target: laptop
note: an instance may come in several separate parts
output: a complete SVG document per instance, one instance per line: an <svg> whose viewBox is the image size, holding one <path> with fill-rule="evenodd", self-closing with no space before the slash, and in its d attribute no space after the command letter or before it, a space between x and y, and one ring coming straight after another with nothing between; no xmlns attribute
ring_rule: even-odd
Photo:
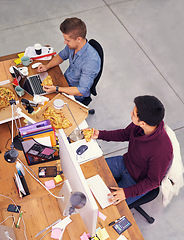
<svg viewBox="0 0 184 240"><path fill-rule="evenodd" d="M8 227L4 225L0 225L0 240L7 240L9 239L16 240L15 233L14 234L14 229L10 227Z"/></svg>
<svg viewBox="0 0 184 240"><path fill-rule="evenodd" d="M41 85L42 81L48 76L48 73L46 72L42 72L44 73L37 74L30 76L27 77L22 75L22 74L17 68L13 67L14 72L17 79L17 81L20 87L22 88L28 93L34 97L36 95L42 95L49 94L45 91L44 91L42 86Z"/></svg>

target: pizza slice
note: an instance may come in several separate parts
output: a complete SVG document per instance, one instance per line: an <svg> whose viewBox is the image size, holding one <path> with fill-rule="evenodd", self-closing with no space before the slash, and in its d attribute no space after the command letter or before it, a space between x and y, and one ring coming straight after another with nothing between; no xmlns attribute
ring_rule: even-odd
<svg viewBox="0 0 184 240"><path fill-rule="evenodd" d="M53 83L52 79L50 75L48 75L43 81L41 85L44 86L52 86L53 84Z"/></svg>
<svg viewBox="0 0 184 240"><path fill-rule="evenodd" d="M71 122L66 118L64 117L62 121L62 128L64 129L69 127L72 126Z"/></svg>
<svg viewBox="0 0 184 240"><path fill-rule="evenodd" d="M57 111L53 109L50 107L48 107L42 115L43 115L44 119L49 119L51 123L51 125L56 129L64 128L63 129L70 127L71 125L72 127L72 123L65 117L63 112L61 110Z"/></svg>
<svg viewBox="0 0 184 240"><path fill-rule="evenodd" d="M2 108L6 107L10 105L10 100L15 99L15 95L14 95L13 91L7 88L0 88L0 108Z"/></svg>
<svg viewBox="0 0 184 240"><path fill-rule="evenodd" d="M92 129L83 129L82 131L84 135L84 137L86 141L86 142L90 142L92 137L94 133L94 128L90 128Z"/></svg>

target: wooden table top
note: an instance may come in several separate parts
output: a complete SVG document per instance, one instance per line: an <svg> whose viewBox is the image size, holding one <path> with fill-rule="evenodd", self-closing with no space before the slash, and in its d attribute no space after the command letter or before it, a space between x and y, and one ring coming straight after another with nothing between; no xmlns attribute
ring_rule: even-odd
<svg viewBox="0 0 184 240"><path fill-rule="evenodd" d="M53 197L34 179L26 172L25 178L31 194L21 199L19 197L13 180L14 172L16 172L15 163L11 164L7 163L4 159L4 154L10 146L11 138L11 134L9 129L11 129L11 121L0 125L1 138L0 145L0 151L2 152L0 155L0 187L1 185L0 196L0 222L13 215L16 222L18 218L18 213L11 213L7 211L8 205L12 203L10 197L18 205L20 205L23 212L23 217L20 223L20 229L14 228L17 240L25 239L24 235L25 225L27 238L28 240L35 239L35 235L40 231L54 222L58 219L63 217L58 205L57 199ZM119 235L118 235L113 228L108 226L109 223L123 215L125 215L132 225L129 229L124 232L124 234L128 240L142 240L144 239L125 201L124 201L116 206L110 206L102 210L98 204L100 211L107 216L106 220L104 221L98 217L97 227L105 227L110 236L108 239L116 240ZM90 161L81 165L81 168L86 178L99 174L106 183L108 187L117 185L105 161L104 157L100 157L100 158ZM66 228L63 238L65 240L79 240L81 235L87 230L79 214L71 215L72 222ZM5 70L0 72L0 80L12 79L9 73L9 67L14 64L13 59L17 58L16 53L5 57L0 57L0 68ZM64 77L59 67L54 68L49 70L49 73L54 80L59 85L63 84L67 87L66 82L60 79ZM53 161L32 166L30 167L38 176L38 166L49 166L59 164L59 159L58 161ZM23 152L19 151L19 157L24 164L27 165ZM12 226L13 218L9 218L3 224L7 226ZM50 191L56 195L60 192L61 185ZM47 240L51 239L51 233L49 233L43 238ZM44 178L40 180L43 184L47 180L54 179L52 178ZM30 74L33 74L35 70L30 68ZM45 234L43 234L36 238L39 239Z"/></svg>

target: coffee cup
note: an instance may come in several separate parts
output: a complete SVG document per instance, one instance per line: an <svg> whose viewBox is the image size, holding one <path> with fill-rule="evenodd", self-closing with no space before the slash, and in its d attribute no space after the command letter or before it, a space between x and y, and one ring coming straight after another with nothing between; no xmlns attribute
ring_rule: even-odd
<svg viewBox="0 0 184 240"><path fill-rule="evenodd" d="M34 45L34 48L37 55L40 55L42 52L42 48L41 44L37 43Z"/></svg>
<svg viewBox="0 0 184 240"><path fill-rule="evenodd" d="M16 92L19 97L22 97L25 93L24 89L19 86L16 86L15 89Z"/></svg>
<svg viewBox="0 0 184 240"><path fill-rule="evenodd" d="M27 56L23 56L21 59L23 65L26 66L30 66L28 65L34 61Z"/></svg>

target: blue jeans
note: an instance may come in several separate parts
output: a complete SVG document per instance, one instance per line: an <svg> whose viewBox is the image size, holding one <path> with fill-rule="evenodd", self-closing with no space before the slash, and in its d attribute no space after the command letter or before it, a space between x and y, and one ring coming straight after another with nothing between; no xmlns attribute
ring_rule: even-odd
<svg viewBox="0 0 184 240"><path fill-rule="evenodd" d="M110 157L105 159L116 181L119 187L124 188L131 186L136 184L136 183L132 177L130 175L124 164L124 161L123 156L117 156L113 157ZM128 205L132 203L140 198L146 194L147 193L138 196L132 197L127 198L126 201Z"/></svg>

